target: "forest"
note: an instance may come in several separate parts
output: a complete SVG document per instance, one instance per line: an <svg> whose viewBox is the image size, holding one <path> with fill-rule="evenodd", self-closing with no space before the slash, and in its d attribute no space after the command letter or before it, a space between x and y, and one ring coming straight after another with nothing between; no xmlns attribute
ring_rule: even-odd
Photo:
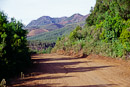
<svg viewBox="0 0 130 87"><path fill-rule="evenodd" d="M25 67L29 66L31 63L31 59L29 50L27 46L27 41L26 37L27 31L23 30L23 24L21 22L17 21L13 18L12 17L10 22L4 12L0 12L0 79L6 78L4 79L11 77L15 75L15 76L19 73L24 71Z"/></svg>
<svg viewBox="0 0 130 87"><path fill-rule="evenodd" d="M28 47L31 51L33 53L38 53L36 54L45 53L51 53L51 49L55 46L55 42L49 42L37 40L31 41L30 40L26 43L28 43Z"/></svg>
<svg viewBox="0 0 130 87"><path fill-rule="evenodd" d="M83 29L79 26L77 26L77 28L71 32L69 36L66 36L59 39L58 40L55 47L53 48L52 52L56 52L58 50L63 50L67 53L71 52L70 51L70 50L74 52L72 53L79 53L80 51L84 52L82 53L87 55L92 54L98 54L103 56L107 56L115 58L121 58L126 59L130 58L129 56L130 52L130 4L130 0L97 0L96 3L95 7L90 9L90 15L86 20L86 24Z"/></svg>

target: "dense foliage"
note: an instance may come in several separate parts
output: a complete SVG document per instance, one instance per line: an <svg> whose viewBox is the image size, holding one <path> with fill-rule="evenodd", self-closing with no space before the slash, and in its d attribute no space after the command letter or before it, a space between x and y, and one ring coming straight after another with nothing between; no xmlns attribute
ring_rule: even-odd
<svg viewBox="0 0 130 87"><path fill-rule="evenodd" d="M22 23L18 22L13 18L12 18L10 22L6 19L8 19L6 15L2 12L0 12L0 78L8 78L6 77L11 76L17 73L22 71L24 68L28 66L29 63L30 65L30 55L28 51L27 45L26 34L27 32L21 28L23 27Z"/></svg>
<svg viewBox="0 0 130 87"><path fill-rule="evenodd" d="M122 19L127 20L130 18L130 7L129 3L130 5L130 0L97 0L96 3L95 8L94 6L94 11L92 11L92 12L89 17L88 17L86 21L87 21L87 25L91 26L92 25L100 24L102 22L106 19L108 15L112 16L116 16L118 14Z"/></svg>
<svg viewBox="0 0 130 87"><path fill-rule="evenodd" d="M36 41L28 41L28 47L29 47L31 51L38 53L50 53L52 48L55 46L55 42L50 42L38 41L34 40Z"/></svg>
<svg viewBox="0 0 130 87"><path fill-rule="evenodd" d="M106 56L114 57L118 57L129 58L130 46L130 4L130 0L97 0L96 4L94 8L95 9L91 9L91 13L89 17L86 20L87 24L86 24L85 28L81 29L82 28L78 27L67 37L64 37L57 41L55 48L52 50L55 51L58 49L61 49L66 51L67 52L71 50L72 50L75 52L83 51L83 53L88 55L92 53L98 54Z"/></svg>

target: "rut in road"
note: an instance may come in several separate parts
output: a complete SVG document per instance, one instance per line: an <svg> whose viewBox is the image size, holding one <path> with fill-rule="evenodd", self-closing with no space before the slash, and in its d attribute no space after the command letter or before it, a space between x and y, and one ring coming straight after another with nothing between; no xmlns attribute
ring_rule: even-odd
<svg viewBox="0 0 130 87"><path fill-rule="evenodd" d="M34 66L30 69L28 69L28 74L26 74L24 79L19 79L13 80L12 85L8 86L11 87L130 87L130 75L127 73L130 73L129 70L127 71L126 72L124 67L121 67L121 64L95 60L91 59L83 58L76 58L68 56L59 55L55 54L44 54L32 56L34 62Z"/></svg>

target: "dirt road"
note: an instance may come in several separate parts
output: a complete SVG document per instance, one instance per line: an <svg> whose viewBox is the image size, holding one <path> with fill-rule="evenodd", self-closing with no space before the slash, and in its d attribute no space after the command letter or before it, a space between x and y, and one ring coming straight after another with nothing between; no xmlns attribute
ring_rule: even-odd
<svg viewBox="0 0 130 87"><path fill-rule="evenodd" d="M128 67L126 69L122 64L118 63L111 63L113 62L98 59L84 58L76 58L68 56L59 55L55 54L46 54L42 55L36 55L31 58L34 60L34 65L32 69L29 69L29 74L25 75L25 78L23 79L18 79L13 81L11 86L8 87L130 87L130 71ZM90 56L93 57L95 56Z"/></svg>

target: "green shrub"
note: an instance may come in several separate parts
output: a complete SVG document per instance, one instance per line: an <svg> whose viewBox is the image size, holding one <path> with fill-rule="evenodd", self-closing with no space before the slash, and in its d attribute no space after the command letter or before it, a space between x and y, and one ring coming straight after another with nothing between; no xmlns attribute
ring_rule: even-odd
<svg viewBox="0 0 130 87"><path fill-rule="evenodd" d="M73 40L77 39L82 38L81 34L77 31L79 31L83 29L79 26L78 26L70 33L69 38L69 39Z"/></svg>
<svg viewBox="0 0 130 87"><path fill-rule="evenodd" d="M92 9L90 15L86 20L86 24L84 28L82 29L78 27L73 31L70 33L69 37L66 37L62 40L57 43L55 49L62 49L64 48L68 50L73 50L77 52L78 50L78 52L83 49L84 54L86 54L88 55L92 53L97 54L101 54L99 55L114 57L112 58L119 57L127 57L127 55L130 51L130 12L129 8L130 9L128 4L130 1L127 0L123 1L115 0L111 0L111 4L109 1L105 0L97 0L93 11Z"/></svg>
<svg viewBox="0 0 130 87"><path fill-rule="evenodd" d="M13 17L10 22L6 19L8 19L6 15L2 12L0 12L0 78L7 78L7 77L15 75L15 74L20 72L24 70L27 65L28 67L31 62L31 60L29 50L27 47L27 43L26 36L27 32L26 31L21 28L23 28L23 24L18 21L18 23Z"/></svg>
<svg viewBox="0 0 130 87"><path fill-rule="evenodd" d="M48 53L48 54L51 53L52 47L48 47L47 49L43 49L43 54Z"/></svg>

